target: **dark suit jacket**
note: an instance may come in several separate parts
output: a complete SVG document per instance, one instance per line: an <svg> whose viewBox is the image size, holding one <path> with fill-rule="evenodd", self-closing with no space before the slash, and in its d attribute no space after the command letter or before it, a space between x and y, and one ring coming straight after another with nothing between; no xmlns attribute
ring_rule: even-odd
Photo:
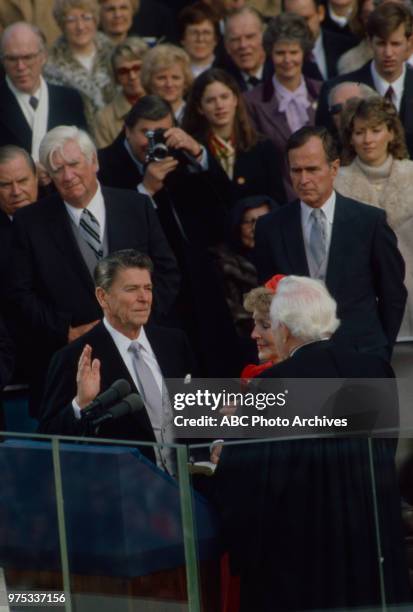
<svg viewBox="0 0 413 612"><path fill-rule="evenodd" d="M336 205L326 278L326 285L338 304L338 314L341 324L335 336L339 341L364 349L385 349L391 352L402 320L407 293L403 283L405 265L397 246L397 238L387 223L384 211L374 207L365 205L337 194ZM309 276L302 232L300 203L297 201L260 219L256 228L256 264L260 280L264 281L277 273Z"/></svg>
<svg viewBox="0 0 413 612"><path fill-rule="evenodd" d="M8 297L15 313L15 318L30 337L33 349L33 375L35 383L44 376L51 354L66 344L69 326L77 326L101 318L102 313L94 294L93 281L76 242L64 203L57 194L16 212L13 224L14 231ZM165 313L172 305L178 292L179 276L175 259L166 240L151 204L147 198L132 192L102 188L105 205L109 252L127 248L133 248L148 254L154 262L155 305L160 313Z"/></svg>
<svg viewBox="0 0 413 612"><path fill-rule="evenodd" d="M4 275L7 270L7 268L9 261L12 237L12 222L6 213L0 210L0 242L1 246L0 253L0 272L3 279ZM3 285L0 292L3 293Z"/></svg>
<svg viewBox="0 0 413 612"><path fill-rule="evenodd" d="M332 87L340 83L349 81L359 83L363 83L375 89L371 71L371 60L359 69L350 73L344 74L324 83L321 89L319 99L316 115L316 125L323 125L329 129L334 131L333 123L328 108L328 94ZM406 71L403 92L399 114L402 123L405 131L406 142L410 157L413 158L413 114L411 110L413 106L413 69L410 65L406 64Z"/></svg>
<svg viewBox="0 0 413 612"><path fill-rule="evenodd" d="M231 181L220 164L213 156L210 151L209 163L210 171L219 190L223 195L224 201L229 202L233 205L239 200L250 196L261 195L267 195L280 204L286 203L286 196L282 176L284 162L276 148L270 140L260 140L251 150L238 152L235 161L233 177Z"/></svg>
<svg viewBox="0 0 413 612"><path fill-rule="evenodd" d="M287 194L287 200L290 201L296 197L291 185L289 175L285 151L286 144L291 134L291 131L284 112L280 112L274 90L272 79L270 79L249 92L245 93L245 100L256 130L272 141L276 148L280 158L284 160L283 174L284 184ZM314 124L315 116L315 109L319 92L321 87L321 82L310 79L305 76L305 81L312 104L308 109L309 121L310 125Z"/></svg>
<svg viewBox="0 0 413 612"><path fill-rule="evenodd" d="M237 82L242 92L247 92L248 88L243 76L240 70L228 55L227 53L223 53L216 64L216 66L223 69L230 74ZM264 82L271 79L274 72L273 64L270 58L266 58L264 64L262 80ZM254 91L255 87L254 89L249 91Z"/></svg>
<svg viewBox="0 0 413 612"><path fill-rule="evenodd" d="M342 55L356 44L357 44L348 37L339 33L334 33L323 27L321 28L322 38L322 43L325 54L327 73L327 78L330 79L337 75L337 65L338 61ZM318 68L317 64L313 61L305 61L303 67L303 74L309 78L321 81L325 80Z"/></svg>
<svg viewBox="0 0 413 612"><path fill-rule="evenodd" d="M192 173L188 172L180 165L177 170L170 174L165 181L165 187L156 194L154 199L158 207L158 215L163 228L170 243L175 252L180 249L183 240L194 244L208 246L214 245L225 237L227 230L227 203L216 188L213 178L209 172ZM124 133L122 132L111 145L98 151L99 169L98 176L103 185L119 188L136 190L138 184L142 182L143 177L137 166L124 146ZM174 211L170 208L173 203Z"/></svg>
<svg viewBox="0 0 413 612"><path fill-rule="evenodd" d="M104 324L100 323L89 332L54 355L49 368L41 411L40 432L63 435L82 435L83 424L75 418L71 400L76 396L76 375L79 357L85 345L89 344L92 348L92 357L101 360L101 392L106 391L117 379L125 379L129 382L134 393L138 392L131 376ZM193 376L195 367L191 350L184 334L180 330L148 325L145 330L161 370L164 378L183 378L189 373ZM148 441L156 441L146 408L131 415L121 417L102 427L99 434L102 437Z"/></svg>
<svg viewBox="0 0 413 612"><path fill-rule="evenodd" d="M22 147L29 152L31 152L32 131L26 120L16 99L6 83L5 79L1 79L0 84L0 146L10 144ZM80 128L87 130L87 126L83 108L83 103L79 93L68 87L47 84L49 95L49 111L47 131L59 125L75 125Z"/></svg>
<svg viewBox="0 0 413 612"><path fill-rule="evenodd" d="M343 27L342 27L332 20L329 14L327 6L328 2L326 2L326 12L325 17L323 21L323 29L330 32L333 36L338 35L347 38L351 46L357 45L360 41L358 37L353 33L348 23Z"/></svg>

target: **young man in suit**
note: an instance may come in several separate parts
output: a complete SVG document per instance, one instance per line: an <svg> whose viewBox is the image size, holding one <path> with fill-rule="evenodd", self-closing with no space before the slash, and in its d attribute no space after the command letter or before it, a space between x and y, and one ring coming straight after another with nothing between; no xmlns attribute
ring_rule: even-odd
<svg viewBox="0 0 413 612"><path fill-rule="evenodd" d="M158 316L166 316L175 301L179 285L179 275L175 259L166 240L152 205L147 197L129 191L101 188L97 180L97 158L96 149L88 134L72 126L61 126L51 130L43 140L40 151L40 160L52 177L58 193L42 200L32 207L26 207L16 213L13 224L15 241L12 251L8 297L14 309L16 319L31 338L33 349L33 384L40 388L51 355L59 348L90 330L101 319L101 310L94 297L93 270L103 255L122 248L137 248L151 256L154 262L154 275L157 286L155 294L155 305Z"/></svg>
<svg viewBox="0 0 413 612"><path fill-rule="evenodd" d="M151 310L153 289L152 280L153 265L149 257L134 250L124 250L113 253L98 262L94 274L96 298L104 314L103 320L90 331L54 355L48 374L42 408L40 428L42 432L64 435L89 433L81 413L99 394L107 389L118 379L127 379L134 392L139 392L145 403L145 408L131 415L123 416L103 426L98 434L105 437L147 441L172 442L171 415L167 402L163 401L164 378L183 378L188 374L194 374L194 364L191 351L183 333L178 330L147 325ZM166 451L160 451L156 456L158 465L171 472L170 457Z"/></svg>
<svg viewBox="0 0 413 612"><path fill-rule="evenodd" d="M6 76L0 80L0 145L14 144L27 150L38 162L40 142L48 130L62 124L75 125L81 128L87 128L81 98L78 92L69 88L46 83L42 76L42 70L46 60L46 47L43 34L36 26L22 22L18 22L6 28L1 37L1 57Z"/></svg>
<svg viewBox="0 0 413 612"><path fill-rule="evenodd" d="M292 183L299 200L258 220L256 228L256 262L259 276L263 282L276 273L304 275L322 279L338 304L338 315L342 323L334 338L361 351L374 353L386 358L390 357L402 321L407 294L404 284L404 262L398 249L396 236L387 223L384 211L344 197L334 191L334 180L339 168L339 161L333 138L325 128L304 127L291 136L286 146Z"/></svg>
<svg viewBox="0 0 413 612"><path fill-rule="evenodd" d="M353 72L341 75L323 84L320 94L316 117L316 124L331 128L331 117L328 111L328 94L331 88L341 82L350 82L363 83L373 88L381 95L391 100L397 109L405 131L406 143L411 157L413 153L413 115L411 111L413 100L413 68L405 62L410 54L410 46L413 28L411 11L402 3L386 2L376 8L368 17L367 30L373 53L373 59L361 68Z"/></svg>

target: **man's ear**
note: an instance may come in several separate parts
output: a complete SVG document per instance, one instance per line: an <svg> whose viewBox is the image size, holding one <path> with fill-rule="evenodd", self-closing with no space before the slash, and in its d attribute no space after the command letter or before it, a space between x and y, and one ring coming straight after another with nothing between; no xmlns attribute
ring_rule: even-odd
<svg viewBox="0 0 413 612"><path fill-rule="evenodd" d="M101 287L96 287L95 291L95 295L98 302L102 309L106 308L107 302L107 294L105 290Z"/></svg>
<svg viewBox="0 0 413 612"><path fill-rule="evenodd" d="M322 4L321 4L317 7L317 11L320 21L321 24L325 19L326 10L324 5Z"/></svg>

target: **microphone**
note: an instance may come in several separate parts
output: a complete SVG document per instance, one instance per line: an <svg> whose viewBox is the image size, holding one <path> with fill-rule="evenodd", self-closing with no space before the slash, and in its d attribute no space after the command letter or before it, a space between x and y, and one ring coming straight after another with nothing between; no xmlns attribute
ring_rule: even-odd
<svg viewBox="0 0 413 612"><path fill-rule="evenodd" d="M136 393L131 393L120 402L109 408L102 414L101 414L91 421L91 426L95 428L99 427L103 423L109 420L116 419L123 416L135 413L144 407L144 403L141 396Z"/></svg>
<svg viewBox="0 0 413 612"><path fill-rule="evenodd" d="M106 408L114 404L125 397L126 395L130 393L131 389L130 383L124 379L119 379L112 384L108 389L100 394L86 407L81 412L82 419L92 419L99 413Z"/></svg>

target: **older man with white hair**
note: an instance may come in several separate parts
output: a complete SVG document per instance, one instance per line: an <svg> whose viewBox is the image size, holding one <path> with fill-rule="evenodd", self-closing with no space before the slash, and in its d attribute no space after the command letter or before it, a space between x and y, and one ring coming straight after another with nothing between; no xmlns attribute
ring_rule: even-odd
<svg viewBox="0 0 413 612"><path fill-rule="evenodd" d="M214 479L232 566L240 574L240 612L263 612L307 610L342 610L376 608L381 602L381 580L386 593L386 602L394 604L409 601L408 575L401 531L400 495L398 491L394 461L394 443L392 439L353 437L346 436L317 437L317 430L309 437L302 437L302 428L274 427L273 438L283 436L282 440L237 446L224 444L219 465ZM340 323L336 315L336 302L320 280L288 275L279 282L272 302L270 315L278 354L283 360L259 375L258 389L268 393L283 389L289 381L288 415L291 425L299 411L293 400L294 385L306 382L290 380L298 378L315 378L320 388L324 378L387 378L393 375L390 365L376 356L363 354L336 345L329 339ZM380 533L381 556L386 560L382 576L377 554L377 533ZM372 459L375 471L374 476L369 467ZM376 490L373 498L373 479Z"/></svg>
<svg viewBox="0 0 413 612"><path fill-rule="evenodd" d="M93 272L98 261L104 256L119 249L134 248L150 256L154 263L154 277L156 284L154 304L156 312L165 315L174 302L178 290L179 278L176 262L148 197L134 192L101 187L96 176L98 165L95 145L87 133L73 126L59 126L50 131L42 141L40 149L40 160L51 176L58 193L16 213L13 224L15 242L12 258L9 295L16 317L32 339L34 382L37 388L43 379L48 362L53 352L87 332L101 319L102 313L94 295Z"/></svg>

